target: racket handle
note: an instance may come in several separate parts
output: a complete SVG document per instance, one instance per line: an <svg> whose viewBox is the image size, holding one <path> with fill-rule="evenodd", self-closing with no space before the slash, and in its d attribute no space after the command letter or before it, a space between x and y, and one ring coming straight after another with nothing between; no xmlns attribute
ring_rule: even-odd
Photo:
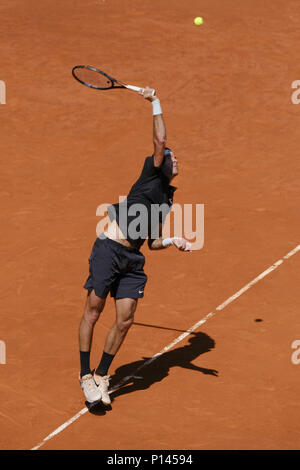
<svg viewBox="0 0 300 470"><path fill-rule="evenodd" d="M126 88L131 90L134 91L138 92L142 91L143 93L144 89L144 88L139 87L130 85L126 85ZM155 94L155 90L152 91L152 96L156 95Z"/></svg>

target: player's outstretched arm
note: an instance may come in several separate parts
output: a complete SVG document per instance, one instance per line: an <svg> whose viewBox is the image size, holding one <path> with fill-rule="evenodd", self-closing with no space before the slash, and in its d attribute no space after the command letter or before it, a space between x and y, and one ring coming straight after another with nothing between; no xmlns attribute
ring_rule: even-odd
<svg viewBox="0 0 300 470"><path fill-rule="evenodd" d="M153 89L146 87L142 93L143 97L152 103L153 113L153 132L154 154L154 166L158 167L163 163L166 141L166 131L159 99L155 94L153 97L152 93Z"/></svg>
<svg viewBox="0 0 300 470"><path fill-rule="evenodd" d="M160 237L148 243L150 249L153 250L157 250L166 248L170 246L174 246L180 251L186 251L190 252L192 251L191 246L192 246L190 242L183 238L178 237L168 238L164 238Z"/></svg>
<svg viewBox="0 0 300 470"><path fill-rule="evenodd" d="M164 238L162 236L162 224L160 224L159 229L159 238L152 240L154 239L148 239L148 245L151 250L159 250L164 249L170 246L175 246L178 250L191 252L192 251L191 246L192 248L192 244L185 239L180 237Z"/></svg>

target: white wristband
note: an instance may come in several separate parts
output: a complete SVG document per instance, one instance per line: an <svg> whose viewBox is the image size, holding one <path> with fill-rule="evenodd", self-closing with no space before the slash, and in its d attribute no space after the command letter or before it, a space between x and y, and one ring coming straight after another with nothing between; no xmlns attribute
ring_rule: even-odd
<svg viewBox="0 0 300 470"><path fill-rule="evenodd" d="M162 110L161 108L160 101L157 97L153 102L152 100L153 115L157 115L162 114Z"/></svg>
<svg viewBox="0 0 300 470"><path fill-rule="evenodd" d="M165 247L169 246L173 244L174 237L172 238L166 238L162 240L162 246Z"/></svg>

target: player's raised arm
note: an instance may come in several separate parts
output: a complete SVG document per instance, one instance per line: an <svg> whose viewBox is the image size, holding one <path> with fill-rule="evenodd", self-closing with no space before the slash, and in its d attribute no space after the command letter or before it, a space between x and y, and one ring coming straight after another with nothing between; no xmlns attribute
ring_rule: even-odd
<svg viewBox="0 0 300 470"><path fill-rule="evenodd" d="M152 96L152 88L146 87L142 93L145 99L149 100L152 104L153 112L153 132L154 154L154 166L159 167L162 163L164 158L164 154L166 142L166 131L159 99L156 95Z"/></svg>

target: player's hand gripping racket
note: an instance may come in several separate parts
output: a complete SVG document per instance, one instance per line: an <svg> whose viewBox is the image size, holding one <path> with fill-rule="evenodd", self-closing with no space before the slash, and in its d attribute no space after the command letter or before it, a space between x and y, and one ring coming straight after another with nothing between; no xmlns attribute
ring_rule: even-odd
<svg viewBox="0 0 300 470"><path fill-rule="evenodd" d="M144 88L139 87L127 84L125 84L110 76L104 72L96 68L91 66L78 65L72 68L72 73L73 77L82 84L91 88L99 90L108 90L112 89L121 88L127 89L138 92L143 92ZM155 90L153 90L152 95L155 95Z"/></svg>

